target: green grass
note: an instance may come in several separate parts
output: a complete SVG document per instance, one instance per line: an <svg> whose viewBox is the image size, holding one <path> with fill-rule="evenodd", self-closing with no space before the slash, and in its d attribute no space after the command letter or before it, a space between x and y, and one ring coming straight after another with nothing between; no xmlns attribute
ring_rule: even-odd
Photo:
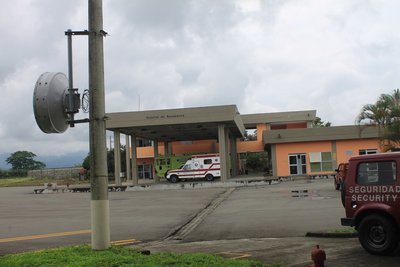
<svg viewBox="0 0 400 267"><path fill-rule="evenodd" d="M0 266L11 267L54 267L58 266L79 267L79 266L86 267L92 266L95 267L107 267L150 266L158 267L159 266L184 266L188 267L195 266L221 266L244 267L284 267L284 265L277 264L269 265L260 262L247 260L240 260L226 259L222 257L199 253L185 253L181 254L171 253L151 253L151 255L142 255L139 251L131 249L127 247L120 247L114 246L107 250L103 251L93 251L90 246L86 245L61 248L25 253L8 255L0 257Z"/></svg>
<svg viewBox="0 0 400 267"><path fill-rule="evenodd" d="M32 185L38 185L38 180L30 177L17 177L13 178L8 178L0 179L0 186L3 187L19 186ZM45 183L44 178L41 183L39 184L41 184Z"/></svg>

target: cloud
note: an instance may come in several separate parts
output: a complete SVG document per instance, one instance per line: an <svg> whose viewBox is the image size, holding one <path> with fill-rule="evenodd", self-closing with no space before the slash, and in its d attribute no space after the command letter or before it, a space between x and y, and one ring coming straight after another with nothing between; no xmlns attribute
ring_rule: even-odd
<svg viewBox="0 0 400 267"><path fill-rule="evenodd" d="M399 87L400 37L397 33L399 2L389 0L382 2L360 0L348 1L315 1L311 0L291 1L174 0L168 1L104 0L104 30L110 34L104 40L106 103L106 112L159 109L230 104L237 104L241 114L297 110L316 109L318 116L336 125L351 124L364 104L374 102L381 93L387 93ZM0 102L0 152L12 152L19 149L31 150L40 156L88 150L88 125L79 125L60 135L42 134L36 125L32 112L33 85L40 74L47 71L61 71L67 73L67 41L64 33L67 29L83 30L88 28L86 1L17 0L3 3L0 18L0 29L2 33L0 71L0 88L2 95ZM82 91L88 87L88 39L82 36L73 38L74 68L74 84ZM79 118L88 116L82 113Z"/></svg>

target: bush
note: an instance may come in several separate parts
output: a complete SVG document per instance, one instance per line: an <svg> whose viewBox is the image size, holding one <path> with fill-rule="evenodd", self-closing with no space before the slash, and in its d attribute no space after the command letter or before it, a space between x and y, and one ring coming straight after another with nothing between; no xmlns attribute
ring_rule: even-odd
<svg viewBox="0 0 400 267"><path fill-rule="evenodd" d="M25 170L4 170L0 169L0 179L2 178L19 177L26 177L27 175L27 171Z"/></svg>
<svg viewBox="0 0 400 267"><path fill-rule="evenodd" d="M268 161L267 157L265 153L249 153L245 156L246 160L246 168L247 170L258 171L265 171L266 168L268 168Z"/></svg>

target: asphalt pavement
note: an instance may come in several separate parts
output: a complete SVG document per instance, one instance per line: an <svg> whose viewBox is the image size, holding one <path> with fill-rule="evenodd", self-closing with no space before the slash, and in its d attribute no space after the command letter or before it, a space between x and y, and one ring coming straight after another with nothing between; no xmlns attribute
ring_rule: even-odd
<svg viewBox="0 0 400 267"><path fill-rule="evenodd" d="M152 251L195 252L204 252L239 259L256 259L267 263L280 262L290 266L308 266L311 262L310 252L318 243L326 252L328 266L395 266L400 266L400 252L384 257L370 255L361 248L357 238L325 238L305 237L306 232L323 232L341 227L339 218L345 214L340 202L339 192L334 189L332 179L285 181L270 183L261 179L248 179L227 184L196 182L188 182L171 185L167 184L156 186L141 186L126 192L110 192L111 240L119 244L135 244L134 246ZM33 188L0 188L0 255L11 253L62 246L90 243L90 193L67 193L33 194Z"/></svg>

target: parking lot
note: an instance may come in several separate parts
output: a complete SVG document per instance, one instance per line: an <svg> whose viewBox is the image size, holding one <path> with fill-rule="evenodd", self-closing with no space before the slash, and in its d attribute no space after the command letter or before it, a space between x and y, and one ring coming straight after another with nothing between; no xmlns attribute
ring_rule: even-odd
<svg viewBox="0 0 400 267"><path fill-rule="evenodd" d="M225 188L215 187L202 189L129 191L123 192L113 192L109 193L111 218L111 240L121 244L134 245L154 251L196 252L201 251L233 258L244 258L259 259L265 262L282 262L292 266L304 266L309 263L311 249L317 244L327 251L328 266L398 266L399 253L388 257L380 257L367 254L360 246L356 238L304 238L306 232L330 231L340 228L340 218L345 214L339 198L339 192L335 190L331 179L288 181L270 185L235 188ZM1 188L0 255L4 254L50 247L90 243L90 193L59 193L35 195L32 188Z"/></svg>

